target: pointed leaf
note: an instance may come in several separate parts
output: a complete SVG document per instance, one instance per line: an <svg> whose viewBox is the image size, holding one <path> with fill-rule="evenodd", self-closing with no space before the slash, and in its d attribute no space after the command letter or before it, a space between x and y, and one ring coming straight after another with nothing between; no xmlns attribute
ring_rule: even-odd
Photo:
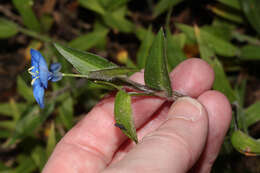
<svg viewBox="0 0 260 173"><path fill-rule="evenodd" d="M74 123L73 120L74 113L73 104L73 99L71 97L67 97L62 103L59 108L58 111L59 109L59 117L61 120L61 121L66 128L67 130L71 129Z"/></svg>
<svg viewBox="0 0 260 173"><path fill-rule="evenodd" d="M228 98L230 102L232 102L236 100L236 96L234 91L231 86L228 80L222 65L219 61L215 55L213 50L209 47L208 46L207 42L203 39L202 40L200 32L201 30L196 26L193 28L195 29L195 33L199 46L200 54L201 58L205 60L207 62L213 67L215 74L215 80L213 86L213 88L220 91L225 94Z"/></svg>
<svg viewBox="0 0 260 173"><path fill-rule="evenodd" d="M28 100L26 101L30 103L34 102L34 98L32 88L27 85L23 79L19 76L17 78L17 89L19 94L26 100Z"/></svg>
<svg viewBox="0 0 260 173"><path fill-rule="evenodd" d="M0 103L0 112L1 116L3 115L7 116L14 117L14 113L13 106L12 107L11 103ZM16 106L19 112L23 112L26 108L26 104L24 103L16 103Z"/></svg>
<svg viewBox="0 0 260 173"><path fill-rule="evenodd" d="M3 39L11 37L17 34L18 32L18 28L16 24L10 21L3 18L0 18L0 39Z"/></svg>
<svg viewBox="0 0 260 173"><path fill-rule="evenodd" d="M127 4L126 3L130 0L100 0L101 4L102 3L106 10L111 11L118 9L118 8L123 6Z"/></svg>
<svg viewBox="0 0 260 173"><path fill-rule="evenodd" d="M260 46L258 45L246 45L242 47L241 50L240 59L243 60L249 61L250 60L260 60Z"/></svg>
<svg viewBox="0 0 260 173"><path fill-rule="evenodd" d="M14 5L17 9L22 17L23 21L27 28L31 29L35 31L40 32L42 30L41 27L39 20L37 19L33 10L32 7L34 3L34 1L32 0L12 0L12 1Z"/></svg>
<svg viewBox="0 0 260 173"><path fill-rule="evenodd" d="M98 44L101 40L104 40L106 35L107 35L108 31L109 30L105 28L105 29L97 31L96 31L82 35L81 35L73 40L68 43L70 44L68 44L70 47L75 48L81 50L87 50Z"/></svg>
<svg viewBox="0 0 260 173"><path fill-rule="evenodd" d="M201 30L196 26L194 26L195 35L199 46L200 56L201 58L210 64L213 64L213 58L215 58L215 55L213 49L208 46L207 42L203 39L202 40Z"/></svg>
<svg viewBox="0 0 260 173"><path fill-rule="evenodd" d="M241 6L239 0L227 0L229 1L225 0L217 0L220 2L228 6L238 10L241 10Z"/></svg>
<svg viewBox="0 0 260 173"><path fill-rule="evenodd" d="M255 123L259 121L260 121L260 101L257 102L249 106L245 111L246 117L245 116L247 126L253 125Z"/></svg>
<svg viewBox="0 0 260 173"><path fill-rule="evenodd" d="M101 70L101 69L117 67L115 64L97 55L87 52L80 51L78 50L63 46L59 44L55 43L54 45L61 55L69 61L81 74L85 74L85 75L89 74L90 71Z"/></svg>
<svg viewBox="0 0 260 173"><path fill-rule="evenodd" d="M48 137L46 150L47 156L48 157L50 156L52 152L55 147L56 143L55 127L55 125L56 124L52 123L50 128L49 131Z"/></svg>
<svg viewBox="0 0 260 173"><path fill-rule="evenodd" d="M229 81L226 75L223 67L219 60L216 58L213 63L213 68L215 72L215 80L213 85L213 89L217 90L225 94L228 98L231 103L232 103L237 100L235 93L231 86Z"/></svg>
<svg viewBox="0 0 260 173"><path fill-rule="evenodd" d="M127 9L125 7L121 7L123 8L120 8L115 11L111 12L107 12L102 16L105 23L105 24L114 29L123 32L128 33L134 30L134 26L135 27L132 22L125 17L126 15Z"/></svg>
<svg viewBox="0 0 260 173"><path fill-rule="evenodd" d="M213 12L223 18L237 23L242 24L244 22L242 13L235 11L235 13L233 9L233 11L229 9L228 11L224 6L224 8L221 6L209 6L208 8L212 10L212 12Z"/></svg>
<svg viewBox="0 0 260 173"><path fill-rule="evenodd" d="M40 170L42 170L47 160L47 156L45 151L43 147L39 146L35 146L37 147L33 148L31 155L31 157L33 160L35 164L38 168Z"/></svg>
<svg viewBox="0 0 260 173"><path fill-rule="evenodd" d="M260 33L260 19L259 21L260 15L260 1L258 0L240 0L241 4L241 6L249 22L252 26L258 33L259 35Z"/></svg>
<svg viewBox="0 0 260 173"><path fill-rule="evenodd" d="M105 13L105 9L102 7L102 5L99 0L79 0L79 4L84 7L88 9L93 11L102 15Z"/></svg>
<svg viewBox="0 0 260 173"><path fill-rule="evenodd" d="M181 62L185 60L186 58L185 54L184 54L180 45L181 44L177 42L179 41L173 37L170 32L167 32L166 36L167 44L167 56L169 65L169 69L170 71L174 68Z"/></svg>
<svg viewBox="0 0 260 173"><path fill-rule="evenodd" d="M16 142L16 140L24 137L29 136L33 134L37 128L39 128L42 124L48 117L52 112L54 109L54 103L46 105L45 109L43 109L40 113L40 110L38 106L32 106L34 107L28 106L28 110L26 111L25 112L21 119L17 122L15 130L11 140L8 144L9 145L10 145Z"/></svg>
<svg viewBox="0 0 260 173"><path fill-rule="evenodd" d="M122 90L120 90L117 94L115 100L114 110L116 123L116 126L120 128L123 132L126 135L131 139L137 143L138 142L135 125L134 126L134 121L132 113L131 102L131 98L127 93Z"/></svg>
<svg viewBox="0 0 260 173"><path fill-rule="evenodd" d="M246 134L239 130L237 130L232 134L231 139L232 144L236 150L245 155L250 156L255 156L260 155L260 141L258 141L254 139Z"/></svg>
<svg viewBox="0 0 260 173"><path fill-rule="evenodd" d="M154 16L156 17L158 16L170 8L171 8L183 1L184 0L160 0L156 5L154 11Z"/></svg>
<svg viewBox="0 0 260 173"><path fill-rule="evenodd" d="M137 54L137 63L139 68L143 68L145 67L145 63L149 53L150 48L152 44L154 37L154 36L151 30L151 28L150 26L148 30L147 30L143 39L140 47Z"/></svg>
<svg viewBox="0 0 260 173"><path fill-rule="evenodd" d="M167 60L166 53L166 43L164 37L163 29L160 29L160 30L154 40L148 57L147 58L145 68L144 77L146 85L151 88L164 91L166 92L167 96L171 96L172 94L171 84L169 76Z"/></svg>
<svg viewBox="0 0 260 173"><path fill-rule="evenodd" d="M128 74L139 71L139 69L133 68L129 68L121 67L119 68L114 68L102 70L97 71L93 71L89 73L89 78L92 79L102 80L106 81L110 81L115 78L118 77L127 77Z"/></svg>

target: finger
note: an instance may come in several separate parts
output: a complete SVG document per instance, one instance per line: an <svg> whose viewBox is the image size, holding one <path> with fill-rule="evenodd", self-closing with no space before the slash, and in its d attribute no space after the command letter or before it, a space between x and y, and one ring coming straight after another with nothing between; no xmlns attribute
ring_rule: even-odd
<svg viewBox="0 0 260 173"><path fill-rule="evenodd" d="M174 70L170 75L172 80L172 87L176 91L178 91L187 95L195 97L199 96L202 93L210 88L211 88L214 78L213 70L209 66L206 62L199 59L190 59L189 61L185 61L178 66ZM138 129L137 134L139 141L147 134L153 131L159 127L166 119L167 114L170 106L168 102L161 107L145 125ZM124 157L135 145L134 141L128 140L122 145L116 153L111 163L117 162L124 158ZM210 75L208 76L204 74L195 73L201 71L200 70L208 73ZM185 83L185 86L182 84ZM201 84L203 85L201 88ZM142 79L144 78L139 78ZM144 81L139 81L142 82Z"/></svg>
<svg viewBox="0 0 260 173"><path fill-rule="evenodd" d="M192 97L197 97L204 92L210 89L211 88L214 81L214 72L212 68L204 61L200 59L194 58L188 60L183 62L178 66L177 66L174 70L170 75L170 76L172 80L172 87L174 91L178 91L183 94L185 94Z"/></svg>
<svg viewBox="0 0 260 173"><path fill-rule="evenodd" d="M171 104L170 102L165 102L154 114L150 120L143 126L137 130L138 141L140 141L142 140L144 136L160 127L162 124L162 123L166 121L167 117ZM131 150L136 146L135 142L129 139L128 140L124 142L116 152L110 164L113 164L123 159L127 153Z"/></svg>
<svg viewBox="0 0 260 173"><path fill-rule="evenodd" d="M204 93L197 99L207 108L207 109L209 120L209 131L206 145L203 152L202 156L201 156L199 161L195 167L194 167L193 171L199 173L209 173L218 154L224 139L225 135L228 130L231 121L232 115L232 110L229 102L227 98L221 93L217 91L208 91Z"/></svg>
<svg viewBox="0 0 260 173"><path fill-rule="evenodd" d="M62 139L51 156L45 168L45 170L51 171L58 167L67 167L68 173L72 170L79 170L84 168L85 171L94 172L101 170L110 162L115 152L118 148L126 139L126 138L119 129L114 126L115 121L113 115L114 99L113 97L109 97L93 108L91 112ZM186 87L184 82L182 85L178 82L178 77L172 79L173 85L173 88L195 96L201 91L207 90L211 87L214 76L213 71L207 63L199 59L190 59L180 64L177 68L177 72L174 70L171 74L177 73L187 80L189 87ZM159 98L149 97L140 97L133 99L132 105L135 124L137 128L146 122L150 117L160 106L165 101ZM137 73L137 75L133 78L138 81L143 81L143 74ZM91 166L84 164L89 159L93 160ZM199 83L199 89L192 89L190 86L196 87ZM201 83L197 82L196 77L200 81L207 81ZM193 74L194 78L190 78L190 74ZM181 90L182 87L188 90ZM193 81L197 85L192 85ZM178 83L177 87L173 83ZM64 163L64 158L66 161L66 166ZM194 90L195 94L192 94ZM73 167L69 166L73 164ZM211 84L209 85L210 80Z"/></svg>
<svg viewBox="0 0 260 173"><path fill-rule="evenodd" d="M144 137L140 144L139 144L125 156L125 158L110 167L105 171L106 173L113 172L161 172L159 173L185 172L194 164L200 155L203 149L203 147L206 141L208 129L208 119L206 110L201 104L194 99L188 97L184 97L177 100L170 108L167 121L156 130Z"/></svg>

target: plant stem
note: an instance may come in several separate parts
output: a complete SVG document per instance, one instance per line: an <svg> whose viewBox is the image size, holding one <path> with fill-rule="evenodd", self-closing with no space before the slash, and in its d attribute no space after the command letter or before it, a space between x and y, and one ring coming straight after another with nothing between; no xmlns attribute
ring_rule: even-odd
<svg viewBox="0 0 260 173"><path fill-rule="evenodd" d="M62 73L62 76L70 77L74 77L85 78L89 78L89 76L88 75L76 74L72 74Z"/></svg>
<svg viewBox="0 0 260 173"><path fill-rule="evenodd" d="M77 74L70 74L62 73L62 76L73 77L86 78L89 80L93 81L94 83L112 86L114 88L118 90L122 89L122 87L123 86L129 88L141 91L141 93L134 92L130 92L130 93L132 96L136 95L151 96L155 96L163 98L165 98L170 101L174 101L181 97L186 96L182 94L175 91L173 93L172 97L167 97L167 95L164 91L160 91L152 89L146 86L139 83L137 83L127 78L121 77L115 77L115 79L110 81L105 81L100 79L92 78L87 75ZM113 82L118 83L122 86L119 86L113 83Z"/></svg>
<svg viewBox="0 0 260 173"><path fill-rule="evenodd" d="M34 31L28 29L22 28L24 27L17 26L19 31L24 34L32 37L36 39L40 40L44 42L52 42L52 39L49 37L45 35L43 35L40 33L38 33Z"/></svg>

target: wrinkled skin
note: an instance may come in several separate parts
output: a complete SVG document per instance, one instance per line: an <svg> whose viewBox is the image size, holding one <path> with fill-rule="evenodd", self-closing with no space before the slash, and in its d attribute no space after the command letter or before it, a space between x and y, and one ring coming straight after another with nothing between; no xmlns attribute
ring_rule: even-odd
<svg viewBox="0 0 260 173"><path fill-rule="evenodd" d="M104 172L109 173L126 172L173 173L196 172L205 173L210 172L211 167L217 156L231 120L231 107L226 97L220 92L210 90L214 80L214 73L210 66L202 60L193 58L185 61L178 65L170 74L173 89L189 96L194 99L188 98L180 99L171 105L160 98L152 97L134 97L132 100L132 105L135 122L138 132L139 144L136 145L127 139L125 135L116 127L113 114L114 100L114 96L109 96L96 105L81 121L66 134L58 144L55 149L44 168L43 173L61 172L65 173L76 172ZM143 73L139 72L130 77L135 81L143 83Z"/></svg>

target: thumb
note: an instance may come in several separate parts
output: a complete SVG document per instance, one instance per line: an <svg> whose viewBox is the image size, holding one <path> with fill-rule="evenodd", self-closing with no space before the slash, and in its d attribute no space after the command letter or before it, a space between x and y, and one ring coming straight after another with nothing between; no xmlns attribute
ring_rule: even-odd
<svg viewBox="0 0 260 173"><path fill-rule="evenodd" d="M141 142L131 151L126 155L124 159L110 166L105 172L158 172L162 173L173 172L179 173L188 171L199 157L202 152L207 137L208 127L208 119L206 109L197 101L189 97L184 97L177 100L171 107L169 111L167 120L156 130L145 136Z"/></svg>

